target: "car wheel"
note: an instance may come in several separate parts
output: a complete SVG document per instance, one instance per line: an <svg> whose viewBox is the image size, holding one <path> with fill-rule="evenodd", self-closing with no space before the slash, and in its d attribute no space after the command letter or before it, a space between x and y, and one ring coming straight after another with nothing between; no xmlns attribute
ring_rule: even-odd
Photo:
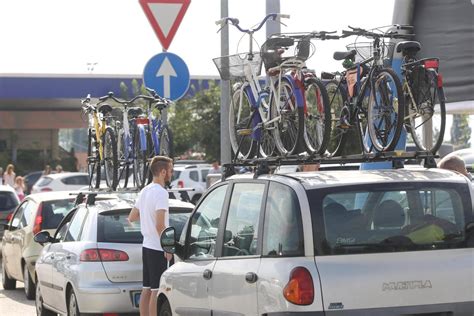
<svg viewBox="0 0 474 316"><path fill-rule="evenodd" d="M158 316L172 316L171 306L170 308L170 306L169 301L165 300L159 305L161 305Z"/></svg>
<svg viewBox="0 0 474 316"><path fill-rule="evenodd" d="M12 290L16 289L16 280L9 277L7 271L6 273L5 264L5 258L3 255L2 266L2 285L5 290Z"/></svg>
<svg viewBox="0 0 474 316"><path fill-rule="evenodd" d="M27 266L26 262L24 265L23 271L24 283L24 289L26 297L29 300L33 300L35 297L35 286L32 280L29 272Z"/></svg>
<svg viewBox="0 0 474 316"><path fill-rule="evenodd" d="M43 304L43 296L42 298L39 282L38 280L36 284L35 304L36 308L36 312L37 316L56 316L57 314L45 308Z"/></svg>
<svg viewBox="0 0 474 316"><path fill-rule="evenodd" d="M199 194L195 194L197 195L194 195L191 201L192 204L196 205L201 197L201 195Z"/></svg>
<svg viewBox="0 0 474 316"><path fill-rule="evenodd" d="M79 310L79 309L76 297L74 291L71 289L69 296L68 303L68 309L67 307L68 312L67 315L70 316L80 316L81 314Z"/></svg>

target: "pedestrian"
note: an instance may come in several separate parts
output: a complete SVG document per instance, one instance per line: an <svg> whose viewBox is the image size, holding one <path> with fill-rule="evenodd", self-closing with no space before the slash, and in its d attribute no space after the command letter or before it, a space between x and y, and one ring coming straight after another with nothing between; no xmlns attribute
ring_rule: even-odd
<svg viewBox="0 0 474 316"><path fill-rule="evenodd" d="M62 173L63 171L63 169L61 165L57 165L55 169L56 171L56 173Z"/></svg>
<svg viewBox="0 0 474 316"><path fill-rule="evenodd" d="M25 195L24 190L25 192L25 182L23 177L19 176L18 175L15 179L15 183L14 188L19 199L21 201L24 199Z"/></svg>
<svg viewBox="0 0 474 316"><path fill-rule="evenodd" d="M160 278L162 274L167 268L168 262L172 259L172 255L164 252L161 246L160 239L161 234L165 228L169 226L169 194L165 188L166 182L170 181L173 174L173 162L170 158L162 156L156 156L151 160L150 169L153 176L153 181L141 190L136 202L129 215L128 219L130 223L140 220L141 232L143 236L142 254L143 264L143 286L140 301L140 316L157 315L157 300L156 296L159 288Z"/></svg>
<svg viewBox="0 0 474 316"><path fill-rule="evenodd" d="M467 177L472 181L472 177L467 170L465 164L464 160L460 157L456 155L452 154L454 155L448 155L441 160L438 164L438 168L445 169L455 171Z"/></svg>
<svg viewBox="0 0 474 316"><path fill-rule="evenodd" d="M51 167L50 165L46 165L42 173L43 176L51 174Z"/></svg>
<svg viewBox="0 0 474 316"><path fill-rule="evenodd" d="M14 187L15 183L15 179L16 175L14 171L14 166L13 164L9 164L6 169L6 170L3 175L3 182L5 185L9 185L12 187Z"/></svg>
<svg viewBox="0 0 474 316"><path fill-rule="evenodd" d="M320 166L319 162L314 164L304 164L300 166L300 171L305 172L318 171Z"/></svg>
<svg viewBox="0 0 474 316"><path fill-rule="evenodd" d="M217 160L212 162L212 166L208 173L211 174L220 174L221 172L221 168L219 164L219 160L218 162Z"/></svg>

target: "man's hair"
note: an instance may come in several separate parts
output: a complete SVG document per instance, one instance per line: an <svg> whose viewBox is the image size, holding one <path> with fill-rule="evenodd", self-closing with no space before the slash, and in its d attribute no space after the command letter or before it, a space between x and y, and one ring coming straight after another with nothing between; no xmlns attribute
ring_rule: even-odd
<svg viewBox="0 0 474 316"><path fill-rule="evenodd" d="M150 170L153 176L155 177L159 175L162 170L166 170L173 161L171 158L163 156L155 156L152 160L150 164Z"/></svg>
<svg viewBox="0 0 474 316"><path fill-rule="evenodd" d="M441 160L438 166L439 168L451 170L459 172L465 175L466 171L465 163L463 159L456 155L448 155Z"/></svg>

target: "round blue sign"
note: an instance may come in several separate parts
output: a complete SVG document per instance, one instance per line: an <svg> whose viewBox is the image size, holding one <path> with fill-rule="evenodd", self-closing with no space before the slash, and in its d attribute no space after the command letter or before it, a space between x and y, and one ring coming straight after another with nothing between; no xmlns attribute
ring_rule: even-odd
<svg viewBox="0 0 474 316"><path fill-rule="evenodd" d="M190 77L188 68L185 62L180 57L175 54L166 52L153 56L147 63L144 69L143 78L145 86L153 89L161 96L173 100L177 100L186 94L190 83Z"/></svg>

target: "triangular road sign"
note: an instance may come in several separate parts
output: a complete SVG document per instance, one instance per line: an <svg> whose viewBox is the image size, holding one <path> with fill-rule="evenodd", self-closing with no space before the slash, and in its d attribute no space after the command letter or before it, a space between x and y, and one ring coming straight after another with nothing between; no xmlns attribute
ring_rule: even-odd
<svg viewBox="0 0 474 316"><path fill-rule="evenodd" d="M170 45L179 26L186 12L191 0L139 0L139 2L160 41L164 49L167 50Z"/></svg>

